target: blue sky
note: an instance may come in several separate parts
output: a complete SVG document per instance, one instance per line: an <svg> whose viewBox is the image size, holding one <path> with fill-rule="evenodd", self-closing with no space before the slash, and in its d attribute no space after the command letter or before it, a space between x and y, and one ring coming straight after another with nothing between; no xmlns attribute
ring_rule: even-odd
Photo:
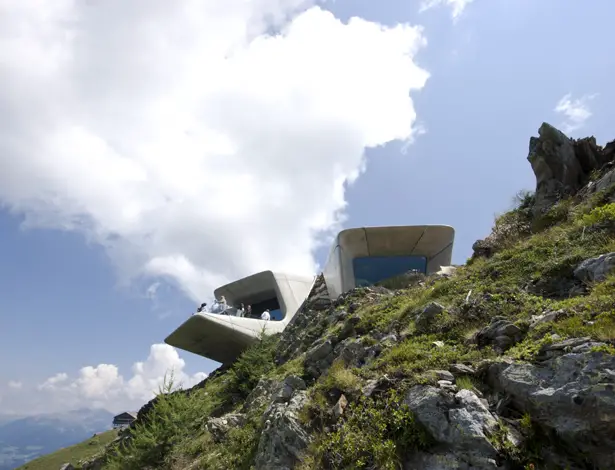
<svg viewBox="0 0 615 470"><path fill-rule="evenodd" d="M526 158L529 139L545 120L576 137L595 135L601 145L613 138L615 60L607 37L615 5L605 0L584 3L570 0L474 0L453 20L451 1L419 13L420 2L392 0L338 0L322 5L345 23L351 16L387 26L399 24L421 25L426 44L413 54L413 64L430 74L423 86L419 77L410 95L417 119L405 118L395 104L407 98L379 94L380 84L404 87L394 75L397 68L381 69L369 62L347 64L368 77L330 75L351 86L356 79L371 101L357 93L357 103L384 103L380 116L365 118L355 130L379 136L338 143L326 133L351 122L320 120L321 143L292 128L294 110L271 102L262 116L287 139L281 157L287 174L271 174L267 184L284 194L285 207L250 208L271 216L266 227L244 216L235 191L211 185L201 198L217 198L227 212L192 215L180 203L159 219L157 209L175 180L163 180L176 166L170 166L147 183L148 199L113 182L114 175L89 183L89 166L66 170L97 142L85 140L65 141L58 148L28 145L50 127L45 119L85 126L128 155L133 141L153 142L144 154L156 148L171 162L184 148L155 140L149 129L127 126L122 113L126 90L135 90L132 104L150 112L150 100L187 67L178 58L174 76L162 74L147 90L125 87L134 77L124 72L127 62L104 62L113 56L111 49L102 50L100 60L113 72L95 69L96 55L73 78L83 94L93 99L74 111L59 113L41 90L48 72L37 75L36 92L24 94L15 57L1 55L8 43L0 36L0 68L12 74L12 97L0 95L0 104L5 130L0 132L0 168L6 176L0 183L11 190L0 191L0 333L0 412L51 411L83 402L132 407L143 401L167 365L179 367L188 382L200 379L216 365L192 354L154 347L191 312L201 291L205 298L218 280L267 268L268 261L286 269L295 265L305 270L313 260L321 264L328 248L314 245L311 229L333 226L333 213L345 207L344 227L378 225L441 223L456 227L455 263L462 263L470 255L472 242L487 235L496 213L506 210L519 189L533 189L534 178ZM375 138L379 145L366 151L365 171L340 195L337 175L328 185L316 186L333 165L332 155L356 151L356 158L338 161L347 182L360 164L360 149ZM297 178L314 165L313 178L295 182L325 209L314 208L274 178ZM115 213L131 206L133 197L154 214L141 232L140 218L113 219ZM392 127L403 128L404 120L426 131L407 146L390 138ZM276 151L251 137L233 147L238 154L247 145L250 162ZM142 15L138 3L118 20L112 7L106 21L117 22L118 32ZM254 83L240 82L266 104L276 98L275 90L261 93ZM299 237L300 255L280 246L286 236ZM313 100L325 95L326 79L314 78ZM279 59L275 51L258 56L263 68ZM230 187L249 188L250 179L230 178ZM222 163L212 168L207 182L226 171ZM307 57L312 69L320 65L318 52ZM235 93L234 104L248 103L245 93ZM165 225L181 224L179 232L161 232ZM36 116L44 125L31 130L29 117ZM189 127L197 130L201 114L195 113ZM58 95L74 99L71 91L59 86ZM303 211L316 222L303 228ZM137 249L153 239L159 248ZM98 23L84 20L84 28L97 29ZM27 7L20 11L13 14L28 20ZM200 97L197 80L187 82ZM248 133L245 122L232 131ZM345 117L342 105L331 114ZM236 232L252 230L257 234L249 237ZM93 173L105 172L106 165L91 169ZM299 79L295 91L309 85ZM239 225L225 225L232 215ZM96 101L102 89L107 101ZM324 65L319 77L332 71ZM86 47L99 47L93 38ZM232 119L221 111L217 118ZM185 184L199 186L199 179Z"/></svg>

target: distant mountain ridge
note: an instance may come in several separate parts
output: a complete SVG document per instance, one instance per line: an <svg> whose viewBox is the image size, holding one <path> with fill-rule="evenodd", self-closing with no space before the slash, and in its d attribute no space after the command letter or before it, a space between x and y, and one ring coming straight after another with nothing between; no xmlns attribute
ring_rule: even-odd
<svg viewBox="0 0 615 470"><path fill-rule="evenodd" d="M104 409L93 409L83 408L66 412L53 413L21 417L12 417L8 415L0 415L0 470L11 470L37 457L54 451L60 448L75 444L86 439L95 433L111 429L114 414Z"/></svg>
<svg viewBox="0 0 615 470"><path fill-rule="evenodd" d="M7 414L0 413L0 425L1 425L10 421L16 421L14 420L20 419L24 417L23 415L19 415Z"/></svg>

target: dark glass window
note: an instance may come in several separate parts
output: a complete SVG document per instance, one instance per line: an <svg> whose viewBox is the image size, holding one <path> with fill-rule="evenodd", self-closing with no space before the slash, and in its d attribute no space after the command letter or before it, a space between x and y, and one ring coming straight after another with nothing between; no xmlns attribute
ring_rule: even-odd
<svg viewBox="0 0 615 470"><path fill-rule="evenodd" d="M282 311L279 309L275 309L270 311L270 320L274 320L278 321L282 320Z"/></svg>
<svg viewBox="0 0 615 470"><path fill-rule="evenodd" d="M252 308L252 314L251 318L260 319L262 312L266 309L270 309L270 320L281 320L282 316L278 300L274 296L274 298L251 304ZM243 302L246 306L250 304L249 300Z"/></svg>
<svg viewBox="0 0 615 470"><path fill-rule="evenodd" d="M424 273L426 272L426 266L427 262L425 257L413 256L385 256L379 257L376 256L372 257L362 257L353 259L353 265L356 287L372 285L376 283L405 273L412 270L417 270Z"/></svg>

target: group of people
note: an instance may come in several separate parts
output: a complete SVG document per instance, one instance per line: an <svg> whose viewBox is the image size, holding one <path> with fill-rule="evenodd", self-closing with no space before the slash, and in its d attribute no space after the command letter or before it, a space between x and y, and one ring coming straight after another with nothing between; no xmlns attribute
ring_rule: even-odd
<svg viewBox="0 0 615 470"><path fill-rule="evenodd" d="M221 296L220 299L216 299L211 307L207 310L207 303L202 303L197 310L197 313L207 312L208 313L216 313L221 314L230 308L224 296Z"/></svg>
<svg viewBox="0 0 615 470"><path fill-rule="evenodd" d="M251 305L244 306L242 302L239 307L234 308L228 305L224 296L221 296L220 299L216 299L211 307L207 310L207 303L202 303L197 309L196 313L210 313L235 316L253 318L252 309ZM270 320L270 309L265 309L260 316L261 319L266 321Z"/></svg>

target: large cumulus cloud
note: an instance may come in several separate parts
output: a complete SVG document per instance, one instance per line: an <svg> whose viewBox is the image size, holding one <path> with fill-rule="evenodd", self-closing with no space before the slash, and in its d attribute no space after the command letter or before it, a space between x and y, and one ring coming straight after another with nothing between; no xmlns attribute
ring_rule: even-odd
<svg viewBox="0 0 615 470"><path fill-rule="evenodd" d="M0 0L0 204L25 217L25 225L79 231L90 241L104 245L124 280L149 275L171 280L196 300L227 279L269 268L301 273L314 271L313 250L327 233L339 225L345 206L344 186L358 177L364 165L364 149L413 137L416 117L410 93L423 87L429 74L414 63L415 54L426 43L420 28L402 24L390 28L355 17L345 24L323 8L302 0L188 0L174 3L164 0L104 1L54 0Z"/></svg>

